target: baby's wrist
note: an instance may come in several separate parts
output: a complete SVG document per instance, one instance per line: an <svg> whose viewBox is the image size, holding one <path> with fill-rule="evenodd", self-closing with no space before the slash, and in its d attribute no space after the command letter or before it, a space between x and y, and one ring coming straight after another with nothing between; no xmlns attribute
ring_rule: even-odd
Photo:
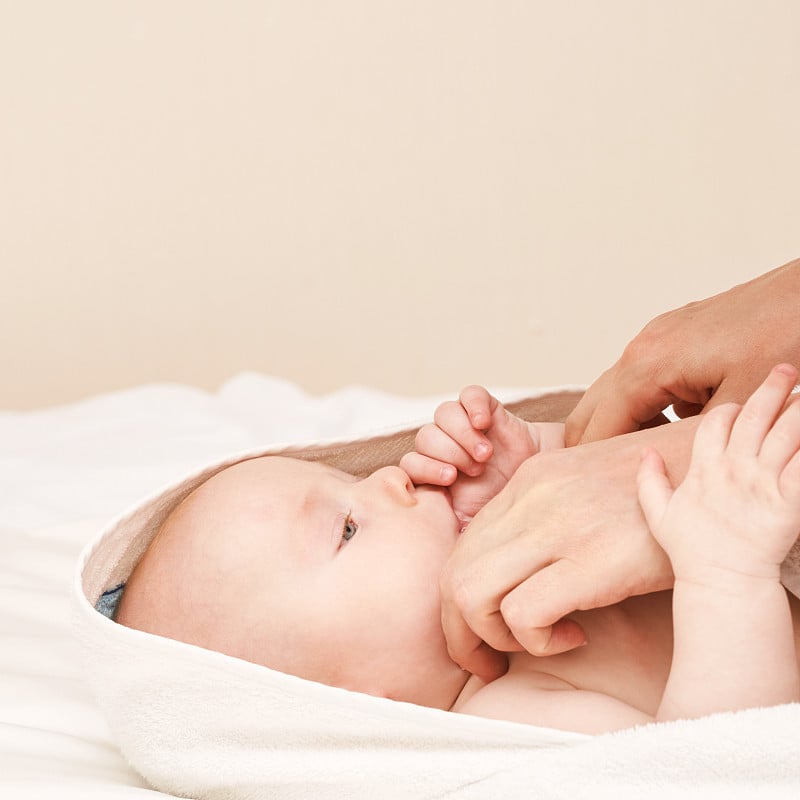
<svg viewBox="0 0 800 800"><path fill-rule="evenodd" d="M751 565L744 570L717 564L696 563L676 566L673 562L673 569L675 588L681 586L693 591L708 591L736 596L753 592L770 585L780 585L780 566L764 565Z"/></svg>

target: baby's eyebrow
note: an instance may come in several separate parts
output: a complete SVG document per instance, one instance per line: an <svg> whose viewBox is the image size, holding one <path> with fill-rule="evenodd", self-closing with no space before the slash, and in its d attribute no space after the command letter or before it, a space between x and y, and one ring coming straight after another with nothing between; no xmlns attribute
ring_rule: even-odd
<svg viewBox="0 0 800 800"><path fill-rule="evenodd" d="M301 515L310 515L314 512L314 508L319 494L313 486L305 489L300 498L298 506L298 510Z"/></svg>

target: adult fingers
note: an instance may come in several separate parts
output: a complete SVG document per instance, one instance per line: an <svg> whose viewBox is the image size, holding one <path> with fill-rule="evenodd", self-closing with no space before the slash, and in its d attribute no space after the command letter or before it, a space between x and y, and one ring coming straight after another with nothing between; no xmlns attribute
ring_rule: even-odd
<svg viewBox="0 0 800 800"><path fill-rule="evenodd" d="M569 651L586 643L586 635L579 624L565 616L580 606L585 588L582 582L583 575L573 562L566 559L560 559L529 576L504 598L501 604L502 618L511 635L530 653L537 656L550 656Z"/></svg>
<svg viewBox="0 0 800 800"><path fill-rule="evenodd" d="M462 535L440 577L442 624L451 658L463 668L482 676L496 668L500 661L490 650L512 651L522 649L511 634L500 613L500 602L507 592L529 575L532 547L525 534L525 519L516 519L520 511L512 496L505 489L485 507ZM533 566L542 566L534 558ZM479 647L486 640L487 648Z"/></svg>
<svg viewBox="0 0 800 800"><path fill-rule="evenodd" d="M639 430L641 426L656 416L667 406L669 402L647 405L647 411L640 411L643 407L637 398L620 394L614 398L608 397L598 404L577 443L583 444Z"/></svg>
<svg viewBox="0 0 800 800"><path fill-rule="evenodd" d="M443 623L449 648L460 665L468 653L462 625L466 625L477 637L498 651L512 651L524 648L538 655L553 654L578 646L581 642L573 626L565 625L550 629L563 616L576 608L570 595L577 577L576 570L565 560L553 562L552 556L529 536L520 535L487 551L460 570L448 564L443 574ZM535 607L525 605L528 588L540 586L544 583L552 588L552 593L544 599L540 596ZM570 574L570 568L573 582L562 586L557 583L562 574Z"/></svg>
<svg viewBox="0 0 800 800"><path fill-rule="evenodd" d="M452 660L463 669L479 677L486 682L491 682L505 673L508 667L508 659L505 653L496 651L477 636L459 616L445 616L445 609L443 605L442 627L446 626L449 633L447 640L448 652Z"/></svg>
<svg viewBox="0 0 800 800"><path fill-rule="evenodd" d="M484 641L496 650L504 651L520 649L519 643L515 642L500 612L501 602L506 593L530 574L530 570L524 565L524 550L513 543L511 547L499 546L481 555L465 567L451 562L447 564L441 576L442 614L443 627L451 655L460 666L465 666L476 640ZM522 558L515 559L512 555L516 550ZM472 636L465 633L465 626L472 632Z"/></svg>
<svg viewBox="0 0 800 800"><path fill-rule="evenodd" d="M568 446L587 443L614 436L635 431L655 418L674 400L674 396L657 385L654 381L642 381L633 372L626 371L618 364L598 379L583 396L566 422L565 439Z"/></svg>
<svg viewBox="0 0 800 800"><path fill-rule="evenodd" d="M491 647L471 626L464 614L464 609L468 610L470 619L476 618L475 601L468 584L454 580L446 567L441 580L441 622L451 659L462 668L488 682L504 674L507 668L507 657L504 652L523 649L509 637L494 637L494 641L502 645L497 650ZM499 602L496 609L486 612L491 615L499 616Z"/></svg>
<svg viewBox="0 0 800 800"><path fill-rule="evenodd" d="M599 404L603 404L603 399L608 397L610 390L609 385L612 381L612 369L603 373L587 390L583 395L576 406L565 421L565 441L567 446L576 445L582 441L588 427L591 422Z"/></svg>
<svg viewBox="0 0 800 800"><path fill-rule="evenodd" d="M700 403L696 403L687 401L675 400L672 405L672 408L675 415L682 419L692 416L695 416L703 411L704 406Z"/></svg>

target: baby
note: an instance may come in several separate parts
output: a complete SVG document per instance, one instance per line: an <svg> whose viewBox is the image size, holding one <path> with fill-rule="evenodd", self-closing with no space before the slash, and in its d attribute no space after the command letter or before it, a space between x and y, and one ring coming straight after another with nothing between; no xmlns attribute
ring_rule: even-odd
<svg viewBox="0 0 800 800"><path fill-rule="evenodd" d="M779 584L779 566L800 532L800 403L785 404L798 374L791 366L777 366L742 409L728 404L709 412L698 429L688 475L674 492L656 451L645 451L639 473L639 499L653 534L672 560L675 591L632 597L619 604L570 615L586 634L586 646L546 658L511 652L507 674L488 684L465 672L450 659L440 622L439 576L463 527L504 485L523 460L563 444L563 425L527 423L513 416L481 387L466 388L457 402L444 403L417 436L415 452L361 480L324 464L283 457L254 458L225 469L200 486L171 513L130 577L115 619L125 625L211 649L325 684L452 711L595 734L647 722L799 700L800 604Z"/></svg>

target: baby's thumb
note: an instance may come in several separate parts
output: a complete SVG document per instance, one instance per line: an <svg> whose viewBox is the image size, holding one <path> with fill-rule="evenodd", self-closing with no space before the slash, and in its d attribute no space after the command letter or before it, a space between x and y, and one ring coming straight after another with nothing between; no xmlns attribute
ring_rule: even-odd
<svg viewBox="0 0 800 800"><path fill-rule="evenodd" d="M663 516L667 505L673 493L673 489L666 471L664 460L658 451L651 447L643 449L637 477L638 498L646 520L651 530L655 528Z"/></svg>

